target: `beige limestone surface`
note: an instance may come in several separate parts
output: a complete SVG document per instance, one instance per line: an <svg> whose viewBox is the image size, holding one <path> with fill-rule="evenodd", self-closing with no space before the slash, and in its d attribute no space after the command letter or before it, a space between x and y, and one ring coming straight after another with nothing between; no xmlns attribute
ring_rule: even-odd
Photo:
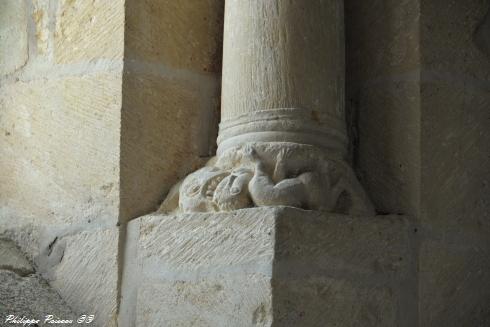
<svg viewBox="0 0 490 327"><path fill-rule="evenodd" d="M231 0L226 2L225 15L223 61L222 120L226 121L239 115L252 111L282 108L290 108L311 109L319 115L326 112L341 119L343 114L343 103L339 101L343 93L344 82L342 58L344 51L343 25L343 3L339 0L299 2L249 1Z"/></svg>
<svg viewBox="0 0 490 327"><path fill-rule="evenodd" d="M198 325L205 326L317 326L331 325L350 326L413 326L414 321L410 316L415 307L411 300L415 295L416 281L414 277L415 263L412 251L413 241L413 229L403 217L392 216L374 217L354 217L283 207L260 207L225 213L199 213L172 215L152 215L141 217L129 223L126 266L124 278L120 322L122 326Z"/></svg>
<svg viewBox="0 0 490 327"><path fill-rule="evenodd" d="M117 225L119 213L120 120L122 101L122 88L124 17L124 1L65 1L31 0L25 1L1 1L0 8L0 234L15 240L33 263L38 272L49 279L50 284L78 314L94 311L98 315L96 326L110 326L116 310L117 298L117 250L119 239ZM104 233L111 227L110 237ZM85 233L95 236L88 238Z"/></svg>
<svg viewBox="0 0 490 327"><path fill-rule="evenodd" d="M244 322L267 326L273 314L283 323L318 322L310 310L326 309L333 320L349 325L378 325L437 326L486 325L489 320L488 249L489 210L488 115L489 99L488 2L483 0L451 1L436 0L366 1L346 0L348 114L352 128L351 139L358 151L353 157L363 184L380 212L409 213L422 225L413 230L421 243L406 250L410 257L418 256L419 272L407 272L407 264L389 224L340 219L321 234L302 229L303 213L297 217L298 224L286 227L283 236L294 230L309 237L285 238L283 256L301 264L278 263L276 273L291 274L276 282L277 312L267 303L275 287L270 278L257 277L255 268L247 275L237 277L244 266L209 277L203 259L222 266L255 256L269 260L272 247L264 250L257 241L253 223L240 234L236 229L224 230L238 221L215 222L219 243L210 242L211 249L192 239L182 239L209 252L193 259L195 249L182 246L177 254L159 250L162 235L145 239L152 259L187 266L193 274L185 275L181 269L170 276L206 276L201 280L168 282L155 274L155 289L150 282L135 290L126 285L129 294L140 294L140 301L131 305L139 322L160 325L186 314L194 324L220 324L215 315L221 314L231 320L244 288L249 291L243 304ZM115 224L154 210L174 182L201 166L202 158L213 153L219 110L220 49L223 1L166 1L4 0L0 2L0 234L15 239L40 271L77 311L95 310L101 318L95 322L101 326L114 325L120 267L138 256L133 250L121 251L125 243ZM342 54L336 40L324 37L329 46L303 47L316 43L304 35L323 36L318 30L307 34L313 24L302 17L301 2L278 8L257 1L252 3L266 10L271 38L261 37L270 47L260 48L252 34L260 31L255 21L262 11L233 0L242 11L229 13L236 17L248 12L257 15L234 20L231 27L248 26L247 45L227 48L233 59L244 58L243 65L224 65L241 83L233 98L223 99L223 103L237 103L244 111L269 106L311 106L342 111L342 103L323 107L343 85L339 66L320 79L311 63L319 56L331 59ZM302 272L287 267L316 267L302 257L319 259L321 275L297 281ZM161 318L159 303L180 307ZM225 247L235 234L244 247ZM298 21L281 30L273 27L290 19ZM22 284L17 276L7 273L6 281ZM292 98L289 91L303 90L305 97ZM291 83L282 80L283 71L296 77ZM392 290L399 276L402 280L399 293ZM288 300L311 295L303 304ZM337 23L333 6L324 9ZM243 89L255 92L253 98L243 97ZM295 64L301 58L311 58L305 66ZM314 109L307 119L321 118ZM161 271L148 263L150 274ZM313 83L328 80L329 88ZM252 55L263 56L261 61L250 60ZM318 99L310 90L321 89ZM275 100L263 99L264 91ZM307 238L312 244L301 250ZM418 287L414 287L412 278L418 278ZM152 295L159 300L147 304ZM168 224L180 233L187 231ZM279 55L273 49L287 49Z"/></svg>
<svg viewBox="0 0 490 327"><path fill-rule="evenodd" d="M344 156L347 143L344 118L344 50L343 1L336 0L299 2L249 1L230 0L226 2L223 44L222 100L221 121L218 142L218 154L231 147L250 142L293 142L320 146L333 155Z"/></svg>
<svg viewBox="0 0 490 327"><path fill-rule="evenodd" d="M125 18L124 9L125 0L113 0L109 1L101 0L83 1L65 0L57 1L56 22L54 34L55 46L54 56L57 63L64 63L83 62L100 59L113 60L122 60L123 56L124 40L124 33L123 33Z"/></svg>
<svg viewBox="0 0 490 327"><path fill-rule="evenodd" d="M224 0L186 1L177 1L162 0L154 1L126 0L125 5L125 65L123 79L123 100L121 114L121 220L126 221L155 210L174 183L190 172L198 168L215 150L217 127L219 119L219 95L223 12Z"/></svg>
<svg viewBox="0 0 490 327"><path fill-rule="evenodd" d="M124 243L124 227L117 224L154 210L175 180L196 168L213 150L217 132L218 100L223 0L189 3L184 8L172 1L142 1L28 0L30 1L1 1L0 49L0 234L15 239L39 270L78 313L92 311L98 315L97 326L110 326L114 323L118 298L118 276L123 254L117 246ZM180 142L174 141L177 134Z"/></svg>
<svg viewBox="0 0 490 327"><path fill-rule="evenodd" d="M224 0L203 0L199 1L189 0L174 1L170 0L126 0L126 7L127 13L126 18L127 28L125 38L125 46L128 58L143 62L160 63L172 68L193 71L199 73L216 73L220 71L221 56L222 28Z"/></svg>
<svg viewBox="0 0 490 327"><path fill-rule="evenodd" d="M0 48L0 76L11 73L25 65L28 58L27 22L27 15L24 1L10 0L5 0L0 3L0 42L2 46Z"/></svg>

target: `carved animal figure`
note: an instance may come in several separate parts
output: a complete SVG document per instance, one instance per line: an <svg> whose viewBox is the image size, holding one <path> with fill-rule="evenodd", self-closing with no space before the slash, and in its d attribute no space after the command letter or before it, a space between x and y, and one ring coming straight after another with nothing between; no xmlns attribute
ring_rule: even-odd
<svg viewBox="0 0 490 327"><path fill-rule="evenodd" d="M311 159L305 160L297 149L286 146L279 148L261 148L260 156L252 143L237 149L236 157L227 157L226 161L202 168L186 177L183 181L172 189L160 209L161 212L171 212L177 210L183 212L204 212L231 211L256 206L289 206L307 209L349 214L373 215L374 211L357 179L346 163L319 157L316 161Z"/></svg>
<svg viewBox="0 0 490 327"><path fill-rule="evenodd" d="M276 158L274 170L272 176L267 174L263 159L259 158L256 152L251 146L243 150L245 155L254 163L254 174L249 183L249 191L252 199L256 206L267 206L282 205L317 210L330 210L335 204L339 192L332 187L328 176L322 176L316 171L297 172L293 169L288 169L288 160L291 155L287 148L280 150ZM296 175L289 177L291 174Z"/></svg>

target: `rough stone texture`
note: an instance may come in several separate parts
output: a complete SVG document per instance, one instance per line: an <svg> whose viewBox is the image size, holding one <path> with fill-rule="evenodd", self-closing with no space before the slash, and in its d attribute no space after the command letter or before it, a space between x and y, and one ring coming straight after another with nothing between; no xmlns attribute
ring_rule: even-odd
<svg viewBox="0 0 490 327"><path fill-rule="evenodd" d="M363 179L380 212L410 213L423 224L417 230L422 246L408 248L412 255L396 255L404 251L391 220L328 220L330 227L309 233L302 228L303 210L296 218L299 225L279 225L274 230L283 229L283 260L266 266L271 258L270 238L258 242L254 227L264 233L268 229L251 224L242 234L229 227L239 220L215 220L208 248L203 243L199 223L174 256L157 248L166 245L146 239L144 245L156 253L142 267L151 278L144 285L126 284L129 303L139 323L166 324L157 301L180 308L165 313L167 317L187 316L197 325L220 325L216 317L221 313L236 325L268 325L273 314L284 324L318 321L310 310L325 310L335 324L351 326L379 325L434 326L488 325L490 320L488 283L489 183L488 157L489 57L489 5L487 0L378 0L368 1L346 0L348 99L351 123L361 125L353 139L360 152L353 156ZM97 310L99 326L114 324L117 269L118 242L114 225L121 216L124 221L153 209L175 180L194 169L199 157L212 153L217 112L222 1L103 1L1 0L0 5L0 235L12 237L78 311ZM1 286L36 284L32 276L23 278L4 272ZM180 255L192 273L160 271L160 261L178 264ZM248 291L240 307L246 318L233 321L237 309L225 297L238 304L244 288ZM131 248L125 261L133 265L133 278L140 277L140 266L131 262ZM404 260L419 255L419 276L411 269L413 262ZM194 258L192 244L207 251ZM278 306L266 304L274 290ZM168 146L175 135L186 142ZM296 263L311 270L285 269ZM121 119L121 107L128 110L127 120ZM285 237L289 231L308 237ZM38 297L30 291L20 298ZM245 262L252 256L259 258L258 262ZM221 267L215 271L205 260ZM178 159L163 154L174 151ZM318 266L303 258L317 259ZM168 236L163 224L158 230ZM127 56L123 67L123 49ZM121 192L119 183L127 185Z"/></svg>
<svg viewBox="0 0 490 327"><path fill-rule="evenodd" d="M30 263L24 256L15 243L10 240L0 239L0 270L8 270L16 273L21 276L25 276L33 273L34 271Z"/></svg>
<svg viewBox="0 0 490 327"><path fill-rule="evenodd" d="M354 129L351 133L351 140L356 148L354 155L354 161L362 182L378 210L387 213L402 213L416 215L419 207L420 179L420 98L419 73L420 65L419 42L419 18L420 6L418 0L392 1L388 0L364 1L346 0L346 58L347 78L346 103L349 120Z"/></svg>
<svg viewBox="0 0 490 327"><path fill-rule="evenodd" d="M122 127L123 131L121 153L122 160L121 165L121 195L123 211L128 218L133 218L156 209L163 196L176 181L178 177L198 167L201 162L198 158L201 130L198 126L202 124L200 112L202 108L203 97L200 95L199 84L186 82L182 80L167 78L149 74L140 74L136 77L131 75L126 76L123 87L124 97L124 108L122 114Z"/></svg>
<svg viewBox="0 0 490 327"><path fill-rule="evenodd" d="M95 325L109 326L114 315L117 298L117 262L118 233L105 234L108 227L115 228L119 214L120 119L122 102L122 88L124 17L124 1L73 1L30 0L26 1L0 1L0 76L0 235L15 240L41 274L49 278L56 291L62 294L79 313L97 312ZM6 49L10 66L4 69L3 54Z"/></svg>
<svg viewBox="0 0 490 327"><path fill-rule="evenodd" d="M38 260L38 264L43 267L44 275L63 298L73 309L77 314L95 314L94 322L99 326L115 326L117 302L117 282L118 270L117 266L118 246L118 228L104 230L92 231L85 231L72 235L67 235L56 239L49 245L47 251Z"/></svg>
<svg viewBox="0 0 490 327"><path fill-rule="evenodd" d="M231 0L226 2L224 34L223 61L222 122L253 111L284 108L296 108L314 111L320 118L323 113L328 113L332 120L343 119L344 70L343 63L344 45L343 20L343 1L338 0L278 3L273 1L251 1Z"/></svg>
<svg viewBox="0 0 490 327"><path fill-rule="evenodd" d="M195 71L200 73L215 72L220 72L222 20L224 0L204 0L200 1L186 0L177 1L167 0L126 0L126 6L127 14L125 42L128 58L146 62L162 63L169 67Z"/></svg>
<svg viewBox="0 0 490 327"><path fill-rule="evenodd" d="M35 257L39 255L40 251L39 247L40 229L32 223L32 219L20 219L7 215L0 210L2 217L0 220L0 238L5 239L12 240L15 244L27 258L31 262L33 262Z"/></svg>
<svg viewBox="0 0 490 327"><path fill-rule="evenodd" d="M28 56L27 25L27 14L24 1L12 0L4 0L0 2L0 76L10 73L21 67L26 63Z"/></svg>
<svg viewBox="0 0 490 327"><path fill-rule="evenodd" d="M44 225L51 222L78 223L87 219L103 221L109 219L115 220L118 210L118 191L119 165L118 154L121 81L119 77L108 74L97 74L84 77L69 77L44 81L20 82L3 86L0 90L1 123L0 148L0 205L11 208L19 215L28 216L35 215L42 218Z"/></svg>
<svg viewBox="0 0 490 327"><path fill-rule="evenodd" d="M487 153L490 140L490 59L481 48L477 38L478 29L485 21L490 5L487 1L431 1L423 0L421 8L421 57L423 68L421 78L421 106L422 114L421 137L422 168L421 203L421 225L427 236L420 250L420 281L419 290L420 326L485 326L490 324L490 313L488 307L490 300L489 269L490 201L490 158ZM485 37L490 40L490 33Z"/></svg>
<svg viewBox="0 0 490 327"><path fill-rule="evenodd" d="M476 233L485 236L490 235L490 159L488 155L488 145L490 141L489 107L490 103L490 59L480 51L474 41L474 35L490 8L490 3L475 0L463 2L454 1L446 7L442 1L424 1L422 8L422 57L424 68L421 87L423 119L422 130L422 155L423 159L422 178L422 206L424 210L423 221L432 228L442 231Z"/></svg>
<svg viewBox="0 0 490 327"><path fill-rule="evenodd" d="M133 327L135 322L149 326L172 325L227 326L331 326L413 326L414 319L409 316L415 308L414 296L416 282L413 276L415 267L412 255L411 227L403 218L394 216L372 217L351 217L284 207L264 207L212 214L200 213L163 216L155 215L142 217L129 223L127 251L132 253L127 257L123 282L123 290L121 324Z"/></svg>
<svg viewBox="0 0 490 327"><path fill-rule="evenodd" d="M344 103L344 47L343 0L313 1L307 3L246 1L231 0L226 2L223 44L222 105L216 161L189 175L176 185L164 202L178 202L172 197L179 186L178 207L182 212L230 211L255 206L287 206L346 214L373 215L374 209L352 171L343 161L347 148ZM325 156L316 155L320 148Z"/></svg>
<svg viewBox="0 0 490 327"><path fill-rule="evenodd" d="M49 26L50 22L50 18L49 1L43 0L33 0L33 11L31 16L34 21L35 27L35 39L36 51L37 55L45 55L49 53L51 49L50 48L52 45L52 41L49 36L50 36L50 30Z"/></svg>
<svg viewBox="0 0 490 327"><path fill-rule="evenodd" d="M384 0L363 3L347 0L346 22L347 30L347 62L348 78L354 81L348 91L348 99L352 123L359 126L358 152L354 156L368 191L380 211L410 213L420 222L419 274L418 301L418 326L483 326L489 324L488 301L488 260L490 225L490 203L488 199L490 174L490 165L487 147L490 141L488 109L490 105L490 61L486 48L490 35L487 28L490 5L487 1L475 0L466 1L410 0L397 2Z"/></svg>
<svg viewBox="0 0 490 327"><path fill-rule="evenodd" d="M5 322L9 315L15 315L17 320L21 320L22 318L40 320L38 325L42 326L47 315L52 315L61 319L73 319L75 322L78 316L73 313L67 305L53 289L42 279L36 275L31 275L24 277L18 275L11 271L5 270L0 270L0 314L2 326L10 326L14 325ZM78 324L62 324L65 326L73 326Z"/></svg>
<svg viewBox="0 0 490 327"><path fill-rule="evenodd" d="M203 164L201 157L208 157L214 153L219 115L219 73L221 66L221 52L223 0L181 1L160 0L156 1L126 0L125 4L126 12L125 39L125 63L123 81L123 98L121 126L121 208L121 219L125 221L154 211L172 186L179 179Z"/></svg>
<svg viewBox="0 0 490 327"><path fill-rule="evenodd" d="M426 240L421 244L420 257L420 274L419 278L421 282L419 298L420 300L421 326L487 326L490 320L490 309L488 305L490 301L490 251L488 247L482 244L465 244L465 240L461 238L455 242Z"/></svg>
<svg viewBox="0 0 490 327"><path fill-rule="evenodd" d="M8 239L0 239L0 317L2 326L7 325L6 320L20 320L24 319L45 321L47 315L52 315L59 319L78 319L54 289L52 289L40 276L35 274L34 269L13 241Z"/></svg>
<svg viewBox="0 0 490 327"><path fill-rule="evenodd" d="M230 0L226 2L223 45L222 101L221 120L218 141L218 154L234 146L242 145L247 142L293 142L318 146L323 148L333 156L343 157L346 151L347 141L345 125L344 90L344 44L343 1L338 0L298 2L252 1Z"/></svg>
<svg viewBox="0 0 490 327"><path fill-rule="evenodd" d="M400 326L397 322L397 297L389 287L374 287L354 285L349 281L320 277L307 280L285 280L272 282L273 288L274 326L326 326L387 327Z"/></svg>
<svg viewBox="0 0 490 327"><path fill-rule="evenodd" d="M57 63L64 63L83 62L98 59L122 59L124 46L124 0L107 1L103 0L80 1L72 0L62 0L57 3L58 7L56 14L55 47L55 57Z"/></svg>
<svg viewBox="0 0 490 327"><path fill-rule="evenodd" d="M244 145L228 149L216 157L211 159L206 166L192 173L173 188L159 210L159 212L204 212L231 211L250 207L273 206L288 206L343 214L360 215L374 215L374 209L351 169L345 162L333 159L319 148L304 144L284 142L250 142Z"/></svg>
<svg viewBox="0 0 490 327"><path fill-rule="evenodd" d="M143 284L137 295L139 299L136 311L136 326L207 326L211 327L246 326L271 326L272 318L271 287L269 278L259 275L251 274L237 277L226 275L198 280L179 280L164 282L157 281Z"/></svg>

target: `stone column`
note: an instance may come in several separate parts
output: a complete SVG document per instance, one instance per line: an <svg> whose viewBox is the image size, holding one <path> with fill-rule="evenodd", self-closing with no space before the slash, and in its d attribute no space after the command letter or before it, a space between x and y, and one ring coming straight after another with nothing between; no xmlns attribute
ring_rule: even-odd
<svg viewBox="0 0 490 327"><path fill-rule="evenodd" d="M292 1L288 0L227 0L225 8L224 41L222 87L222 114L218 140L217 157L212 159L207 166L190 175L172 191L162 207L162 211L200 212L229 211L248 207L281 205L348 214L373 214L373 208L349 166L344 161L348 142L344 118L344 49L343 0Z"/></svg>
<svg viewBox="0 0 490 327"><path fill-rule="evenodd" d="M185 325L214 326L411 326L405 312L417 289L411 239L414 228L399 216L373 216L373 208L344 158L347 142L344 123L343 0L227 0L225 9L222 108L217 155L203 168L191 174L173 188L158 213L132 220L128 225L121 314L123 326L162 326Z"/></svg>
<svg viewBox="0 0 490 327"><path fill-rule="evenodd" d="M233 146L251 142L289 142L314 145L322 148L332 156L341 157L346 153L347 141L344 119L344 51L343 2L338 0L310 1L255 1L227 0L225 15L222 84L222 114L218 144L220 153Z"/></svg>

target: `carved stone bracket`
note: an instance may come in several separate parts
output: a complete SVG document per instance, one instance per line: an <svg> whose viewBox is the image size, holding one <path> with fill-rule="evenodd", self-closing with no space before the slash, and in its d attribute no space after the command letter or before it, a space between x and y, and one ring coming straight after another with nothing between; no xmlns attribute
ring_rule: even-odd
<svg viewBox="0 0 490 327"><path fill-rule="evenodd" d="M230 148L208 162L206 166L189 175L173 188L159 210L161 212L208 212L229 211L258 206L287 206L355 215L373 215L374 209L350 167L342 160L327 157L320 149L315 146L283 142L256 142Z"/></svg>

